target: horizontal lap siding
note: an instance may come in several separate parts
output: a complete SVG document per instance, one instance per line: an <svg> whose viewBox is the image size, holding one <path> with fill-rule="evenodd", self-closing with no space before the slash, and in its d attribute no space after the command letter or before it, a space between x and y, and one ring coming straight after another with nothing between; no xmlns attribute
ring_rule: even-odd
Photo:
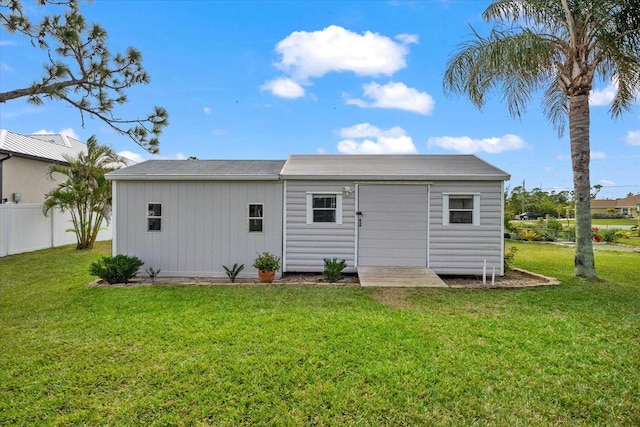
<svg viewBox="0 0 640 427"><path fill-rule="evenodd" d="M343 187L348 186L354 188L353 182L313 181L296 181L288 180L286 186L286 243L286 272L321 272L324 268L324 258L336 258L346 260L347 264L346 272L354 272L355 238L355 194L343 195L342 224L326 223L307 224L307 192L342 192Z"/></svg>
<svg viewBox="0 0 640 427"><path fill-rule="evenodd" d="M116 252L137 256L145 262L144 268L162 269L161 275L172 276L227 277L222 265L231 266L235 263L246 265L240 277L255 277L255 269L251 266L257 252L270 251L280 256L282 247L282 182L153 182L117 181L115 231ZM264 203L263 233L248 233L248 207L249 203ZM147 232L146 203L162 203L162 232Z"/></svg>
<svg viewBox="0 0 640 427"><path fill-rule="evenodd" d="M430 242L430 266L437 274L448 274L477 275L482 274L484 261L487 261L487 270L489 275L495 267L496 274L500 273L502 268L503 221L501 209L501 200L503 196L500 181L480 181L476 182L461 182L433 183L431 195ZM480 194L480 226L462 224L442 225L443 205L443 193L459 193Z"/></svg>

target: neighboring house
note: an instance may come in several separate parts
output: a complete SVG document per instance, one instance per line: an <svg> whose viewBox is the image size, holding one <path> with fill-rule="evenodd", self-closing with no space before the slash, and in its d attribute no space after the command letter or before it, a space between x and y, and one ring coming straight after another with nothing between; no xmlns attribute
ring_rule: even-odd
<svg viewBox="0 0 640 427"><path fill-rule="evenodd" d="M638 218L640 215L640 194L618 199L591 200L591 215L604 215L615 214L630 218Z"/></svg>
<svg viewBox="0 0 640 427"><path fill-rule="evenodd" d="M25 135L2 129L0 133L0 203L43 203L45 199L44 195L59 184L54 174L53 180L47 176L47 168L54 163L64 165L69 164L64 160L63 155L76 156L82 152L86 152L86 144L80 141L65 135L55 134L43 134Z"/></svg>
<svg viewBox="0 0 640 427"><path fill-rule="evenodd" d="M113 252L139 256L148 268L161 269L164 276L226 277L222 265L244 264L243 277L256 277L252 265L257 253L268 251L282 257L284 272L322 272L324 265L323 258L346 259L348 272L356 272L359 266L427 266L439 274L481 274L485 263L488 270L503 275L503 189L510 175L471 155L293 155L287 161L231 160L156 160L140 163L108 174L107 178L113 181Z"/></svg>

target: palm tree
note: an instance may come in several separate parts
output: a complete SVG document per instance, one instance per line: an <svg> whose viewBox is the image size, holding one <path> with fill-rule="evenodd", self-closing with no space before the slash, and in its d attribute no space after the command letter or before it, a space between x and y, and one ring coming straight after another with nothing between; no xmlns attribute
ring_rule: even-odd
<svg viewBox="0 0 640 427"><path fill-rule="evenodd" d="M110 222L111 206L111 183L105 178L105 174L119 168L125 164L125 159L114 152L111 148L100 145L93 135L87 142L87 152L78 154L77 158L64 156L69 165L51 165L48 170L48 174L51 178L55 172L64 175L66 180L45 195L44 211L45 215L52 207L57 207L64 211L69 211L72 219L73 229L68 231L74 231L77 239L77 249L92 249L103 221Z"/></svg>
<svg viewBox="0 0 640 427"><path fill-rule="evenodd" d="M595 77L617 83L617 92L611 104L610 113L615 118L631 108L640 89L640 0L494 0L482 14L487 22L495 21L495 26L486 39L475 32L472 40L462 44L449 60L444 77L444 88L446 93L466 94L473 104L480 108L484 105L487 92L497 87L501 92L512 117L519 117L530 99L539 89L545 88L542 103L545 114L561 136L568 117L576 212L575 276L596 278L591 232L589 163L590 159L590 123L589 96Z"/></svg>

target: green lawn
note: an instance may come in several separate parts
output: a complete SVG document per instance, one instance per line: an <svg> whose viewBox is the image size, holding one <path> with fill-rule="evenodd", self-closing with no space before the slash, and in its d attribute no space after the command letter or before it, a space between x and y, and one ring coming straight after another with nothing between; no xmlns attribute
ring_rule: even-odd
<svg viewBox="0 0 640 427"><path fill-rule="evenodd" d="M69 247L0 258L0 426L14 425L422 425L640 425L640 253L597 252L597 267L603 282L572 279L572 250L549 244L517 243L516 265L562 279L563 286L523 290L478 291L441 289L381 290L346 287L282 286L163 286L124 288L87 288L89 263L110 251L104 243L91 252L78 252Z"/></svg>
<svg viewBox="0 0 640 427"><path fill-rule="evenodd" d="M595 226L603 226L611 228L622 225L631 226L638 225L638 219L592 219L592 224Z"/></svg>

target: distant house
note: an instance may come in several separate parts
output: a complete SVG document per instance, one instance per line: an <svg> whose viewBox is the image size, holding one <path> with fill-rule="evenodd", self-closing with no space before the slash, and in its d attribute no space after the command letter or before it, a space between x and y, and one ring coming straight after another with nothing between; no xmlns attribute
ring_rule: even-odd
<svg viewBox="0 0 640 427"><path fill-rule="evenodd" d="M600 216L615 215L620 215L629 218L638 218L640 215L640 194L618 199L591 200L591 214Z"/></svg>
<svg viewBox="0 0 640 427"><path fill-rule="evenodd" d="M287 160L151 160L109 173L106 177L113 181L113 252L139 256L149 268L159 269L167 276L226 277L222 265L245 264L244 277L254 277L256 273L251 266L257 253L268 251L282 257L284 272L322 272L324 265L323 258L346 259L348 272L356 272L359 266L425 266L440 274L481 275L484 265L503 275L503 202L504 182L511 176L473 155L358 155L293 155Z"/></svg>
<svg viewBox="0 0 640 427"><path fill-rule="evenodd" d="M48 177L47 170L51 164L69 165L63 156L77 157L81 153L86 153L87 149L86 144L76 139L61 134L40 134L26 135L2 129L0 135L0 256L8 255L74 243L76 239L74 233L67 231L71 228L71 217L68 211L62 212L58 209L50 210L45 218L43 214L43 205L46 193L57 187L64 177L58 174ZM105 222L97 240L111 240L111 231L109 225Z"/></svg>
<svg viewBox="0 0 640 427"><path fill-rule="evenodd" d="M50 179L47 175L47 170L50 164L54 163L63 165L67 164L62 155L76 156L82 152L86 152L86 144L78 140L65 135L57 134L40 134L26 135L2 129L0 133L0 202L27 203L43 203L45 194L58 185L58 181Z"/></svg>

